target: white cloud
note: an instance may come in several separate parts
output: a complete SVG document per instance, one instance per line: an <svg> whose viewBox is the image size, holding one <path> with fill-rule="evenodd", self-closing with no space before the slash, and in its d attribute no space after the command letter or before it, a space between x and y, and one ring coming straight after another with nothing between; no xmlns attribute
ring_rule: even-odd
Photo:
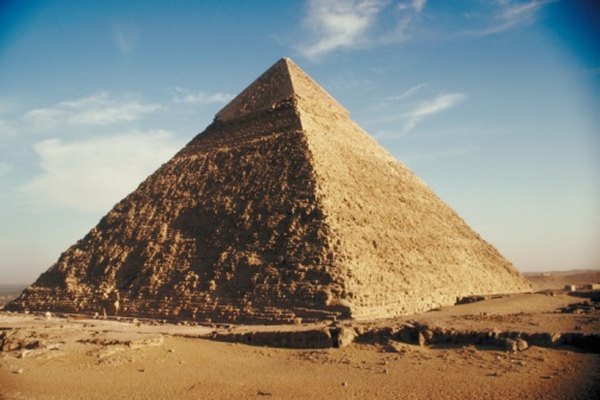
<svg viewBox="0 0 600 400"><path fill-rule="evenodd" d="M419 84L411 87L400 94L399 95L389 96L384 98L384 101L402 101L414 96L414 95L427 85L423 83Z"/></svg>
<svg viewBox="0 0 600 400"><path fill-rule="evenodd" d="M397 7L398 10L402 10L411 9L416 12L418 13L422 12L426 5L427 1L428 0L413 0L411 1L407 1L399 3Z"/></svg>
<svg viewBox="0 0 600 400"><path fill-rule="evenodd" d="M300 49L305 56L314 58L340 48L350 48L358 46L366 42L365 34L370 26L375 22L377 15L386 5L383 1L373 0L310 0L308 4L308 12L306 23L312 31L317 40L313 43Z"/></svg>
<svg viewBox="0 0 600 400"><path fill-rule="evenodd" d="M37 128L49 128L61 125L94 125L101 126L135 121L162 108L160 105L145 102L130 96L114 96L107 92L100 92L87 97L72 101L62 101L50 107L31 110L24 115L24 120Z"/></svg>
<svg viewBox="0 0 600 400"><path fill-rule="evenodd" d="M465 94L459 93L452 93L448 94L440 94L433 99L420 104L410 111L404 114L403 116L406 120L403 130L404 132L408 132L414 129L417 124L426 117L433 115L448 109L454 106L466 98Z"/></svg>
<svg viewBox="0 0 600 400"><path fill-rule="evenodd" d="M427 0L405 0L401 1L383 0L308 0L304 24L310 36L298 49L301 54L309 58L316 59L332 52L344 49L356 49L395 44L414 38L418 28L424 28L420 31L431 38L432 29L417 25L420 15L424 13L427 6ZM464 13L472 23L475 17L482 18L483 27L469 28L458 32L458 36L484 36L498 33L535 22L538 12L546 5L560 0L495 0L481 3L486 12L477 11ZM445 32L444 36L455 36L457 32Z"/></svg>
<svg viewBox="0 0 600 400"><path fill-rule="evenodd" d="M220 92L212 93L208 93L201 91L194 91L183 88L177 87L173 89L174 93L172 101L176 103L197 104L201 104L224 103L228 102L233 99L233 95L226 93Z"/></svg>
<svg viewBox="0 0 600 400"><path fill-rule="evenodd" d="M87 212L106 212L111 206L130 192L147 176L176 152L182 144L174 140L172 133L160 130L147 132L133 131L109 137L104 136L84 140L66 141L55 139L44 140L35 145L35 151L39 157L42 174L23 186L20 190L37 208L62 207Z"/></svg>
<svg viewBox="0 0 600 400"><path fill-rule="evenodd" d="M369 109L376 112L380 112L389 109L390 105L396 106L397 103L402 103L409 99L413 97L424 88L427 84L422 83L413 86L398 94L384 97L378 102L373 104L369 106ZM377 120L371 122L381 122ZM387 118L382 119L387 121ZM396 117L392 118L396 120Z"/></svg>
<svg viewBox="0 0 600 400"><path fill-rule="evenodd" d="M470 35L477 36L485 36L495 34L509 30L516 27L529 24L535 22L536 14L544 5L555 2L557 0L531 0L523 2L519 1L501 0L496 2L499 7L488 27L482 29L466 32Z"/></svg>
<svg viewBox="0 0 600 400"><path fill-rule="evenodd" d="M405 40L407 30L412 26L416 17L422 13L428 0L410 0L402 1L393 6L393 2L386 0L309 0L305 23L312 37L312 42L299 47L300 53L309 58L317 58L337 50L370 47L395 43ZM384 16L392 21L384 21Z"/></svg>
<svg viewBox="0 0 600 400"><path fill-rule="evenodd" d="M377 124L400 120L404 122L401 130L379 130L376 136L380 138L399 137L413 130L419 122L428 117L453 107L457 104L465 99L467 95L460 93L449 93L447 94L441 93L434 98L420 103L408 111L370 121L369 124ZM409 89L400 95L395 97L399 100L404 100L403 96L408 92L409 96L411 90L416 91L419 85Z"/></svg>
<svg viewBox="0 0 600 400"><path fill-rule="evenodd" d="M544 0L533 0L525 3L507 6L503 11L500 17L506 20L519 20L526 16L530 16L534 12L538 10L542 5L550 1Z"/></svg>

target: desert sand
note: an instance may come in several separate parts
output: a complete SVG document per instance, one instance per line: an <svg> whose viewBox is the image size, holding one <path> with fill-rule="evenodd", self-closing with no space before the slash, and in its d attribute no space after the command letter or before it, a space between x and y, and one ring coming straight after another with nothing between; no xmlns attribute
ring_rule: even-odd
<svg viewBox="0 0 600 400"><path fill-rule="evenodd" d="M342 347L291 349L226 341L270 337L273 344L282 333L331 329L333 325L319 324L300 326L196 325L192 322L179 323L125 318L94 319L89 316L1 313L0 330L4 336L0 358L0 399L128 399L267 398L290 399L313 398L453 399L472 398L495 399L588 399L600 396L600 356L598 348L600 327L599 303L588 298L599 295L589 292L574 296L558 290L538 293L511 295L448 307L422 314L368 322L340 322L334 327L351 328L356 336ZM402 336L408 326L424 326L435 333L423 340ZM528 339L527 348L511 348L503 335ZM490 332L500 339L481 344L481 334ZM584 350L574 337L595 338ZM547 276L549 283L557 278ZM552 343L551 338L563 338Z"/></svg>

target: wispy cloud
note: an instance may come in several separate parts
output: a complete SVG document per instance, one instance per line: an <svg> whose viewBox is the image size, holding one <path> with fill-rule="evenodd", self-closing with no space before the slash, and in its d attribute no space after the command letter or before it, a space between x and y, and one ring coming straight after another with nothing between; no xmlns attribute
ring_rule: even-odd
<svg viewBox="0 0 600 400"><path fill-rule="evenodd" d="M350 48L364 44L366 40L365 35L368 29L374 22L377 15L386 3L374 0L342 1L311 0L308 7L307 24L318 39L313 43L300 49L306 57L316 57L340 48Z"/></svg>
<svg viewBox="0 0 600 400"><path fill-rule="evenodd" d="M428 0L413 0L411 1L401 2L397 5L397 9L402 10L407 10L405 9L413 10L416 12L422 12L426 5L427 1Z"/></svg>
<svg viewBox="0 0 600 400"><path fill-rule="evenodd" d="M135 121L162 108L159 104L147 103L132 96L114 96L107 92L101 92L73 101L62 101L50 107L34 109L24 114L24 120L36 126L46 128L61 125L108 125Z"/></svg>
<svg viewBox="0 0 600 400"><path fill-rule="evenodd" d="M449 94L440 94L433 99L422 103L404 115L406 121L403 128L404 132L409 132L415 128L417 124L425 118L453 107L460 102L465 99L465 95L461 93L451 93Z"/></svg>
<svg viewBox="0 0 600 400"><path fill-rule="evenodd" d="M412 97L413 96L423 88L427 85L423 83L416 85L409 88L400 94L391 96L384 97L384 101L402 101Z"/></svg>
<svg viewBox="0 0 600 400"><path fill-rule="evenodd" d="M139 36L139 32L132 24L120 22L114 24L112 33L114 41L121 54L128 55L132 53L137 43Z"/></svg>
<svg viewBox="0 0 600 400"><path fill-rule="evenodd" d="M317 59L335 51L353 49L361 49L400 43L417 38L434 38L436 30L439 38L457 36L485 36L499 33L535 22L541 9L546 5L561 0L490 0L474 7L473 11L462 13L466 28L462 25L452 32L438 31L445 28L427 27L419 23L426 20L419 17L429 10L427 0L406 0L402 1L384 0L308 0L304 25L309 35L297 49L305 57ZM431 15L435 18L436 8L431 6Z"/></svg>
<svg viewBox="0 0 600 400"><path fill-rule="evenodd" d="M317 58L333 51L343 49L359 48L387 43L399 40L403 37L400 33L407 28L414 17L422 12L426 4L426 0L413 0L400 2L394 7L391 2L383 0L309 0L305 23L312 36L311 44L303 45L298 50L305 56L311 58ZM377 34L372 34L371 30L378 25L378 19L381 15L392 13L396 19L396 24L387 30L378 30Z"/></svg>
<svg viewBox="0 0 600 400"><path fill-rule="evenodd" d="M403 121L401 129L392 131L388 130L380 131L375 135L379 138L399 137L405 135L411 131L424 119L444 111L453 107L465 99L466 95L462 93L441 93L432 99L421 102L407 111L370 121L371 124L379 124L394 121ZM400 97L407 92L404 92Z"/></svg>
<svg viewBox="0 0 600 400"><path fill-rule="evenodd" d="M131 131L118 135L97 137L84 140L66 141L55 138L39 142L34 146L43 173L19 189L36 208L61 207L87 212L103 212L135 188L137 184L156 168L171 157L181 145L169 131L157 131Z"/></svg>
<svg viewBox="0 0 600 400"><path fill-rule="evenodd" d="M544 6L550 3L556 2L558 0L530 0L526 1L496 0L497 10L492 17L491 21L487 27L477 30L472 30L467 32L468 35L477 36L484 36L491 35L506 31L516 27L533 23L539 10Z"/></svg>
<svg viewBox="0 0 600 400"><path fill-rule="evenodd" d="M377 102L370 105L369 109L375 112L379 112L383 111L387 109L392 105L396 106L398 103L402 104L416 95L424 88L426 87L426 84L423 83L412 86L399 94L394 95L386 96L382 98Z"/></svg>
<svg viewBox="0 0 600 400"><path fill-rule="evenodd" d="M233 98L233 95L227 93L221 92L211 93L207 93L203 91L194 91L179 87L173 88L173 96L172 100L176 103L195 104L204 104L221 103L225 103L229 101Z"/></svg>

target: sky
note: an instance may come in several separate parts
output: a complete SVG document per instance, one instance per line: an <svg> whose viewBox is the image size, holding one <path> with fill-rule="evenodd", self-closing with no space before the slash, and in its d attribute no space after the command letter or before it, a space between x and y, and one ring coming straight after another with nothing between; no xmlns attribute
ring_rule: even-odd
<svg viewBox="0 0 600 400"><path fill-rule="evenodd" d="M595 0L498 0L208 1L0 1L0 283L30 283L57 260L61 252L84 236L120 199L212 122L215 113L278 59L290 57L350 111L352 118L398 159L405 163L474 229L522 271L600 268L600 7Z"/></svg>

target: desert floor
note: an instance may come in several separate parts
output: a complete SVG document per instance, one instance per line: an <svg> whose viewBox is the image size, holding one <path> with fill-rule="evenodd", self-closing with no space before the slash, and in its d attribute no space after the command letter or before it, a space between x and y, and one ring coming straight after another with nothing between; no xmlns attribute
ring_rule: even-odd
<svg viewBox="0 0 600 400"><path fill-rule="evenodd" d="M0 352L0 399L189 399L274 398L283 399L320 398L461 399L466 398L497 399L577 399L600 398L600 355L569 346L551 348L532 346L523 351L513 352L494 346L479 346L467 344L419 346L397 342L354 343L342 348L312 349L288 349L219 342L207 338L211 333L279 329L272 327L234 327L163 324L126 319L120 321L37 315L0 313L0 333L4 332L4 351ZM581 304L584 299L557 293L516 295L446 308L404 319L459 330L490 330L533 332L576 332L593 335L600 332L600 311L559 312L570 304ZM404 323L402 319L361 324L364 329Z"/></svg>
<svg viewBox="0 0 600 400"><path fill-rule="evenodd" d="M0 375L4 399L160 399L177 398L186 399L209 398L218 399L271 397L284 399L319 398L429 398L448 399L471 398L558 399L593 398L597 395L600 375L597 355L532 347L525 352L513 354L492 350L479 350L475 348L435 349L415 347L404 353L386 352L384 348L368 345L353 345L340 349L314 350L296 350L261 348L196 339L167 337L162 345L135 349L112 349L108 351L84 346L63 356L3 360Z"/></svg>

